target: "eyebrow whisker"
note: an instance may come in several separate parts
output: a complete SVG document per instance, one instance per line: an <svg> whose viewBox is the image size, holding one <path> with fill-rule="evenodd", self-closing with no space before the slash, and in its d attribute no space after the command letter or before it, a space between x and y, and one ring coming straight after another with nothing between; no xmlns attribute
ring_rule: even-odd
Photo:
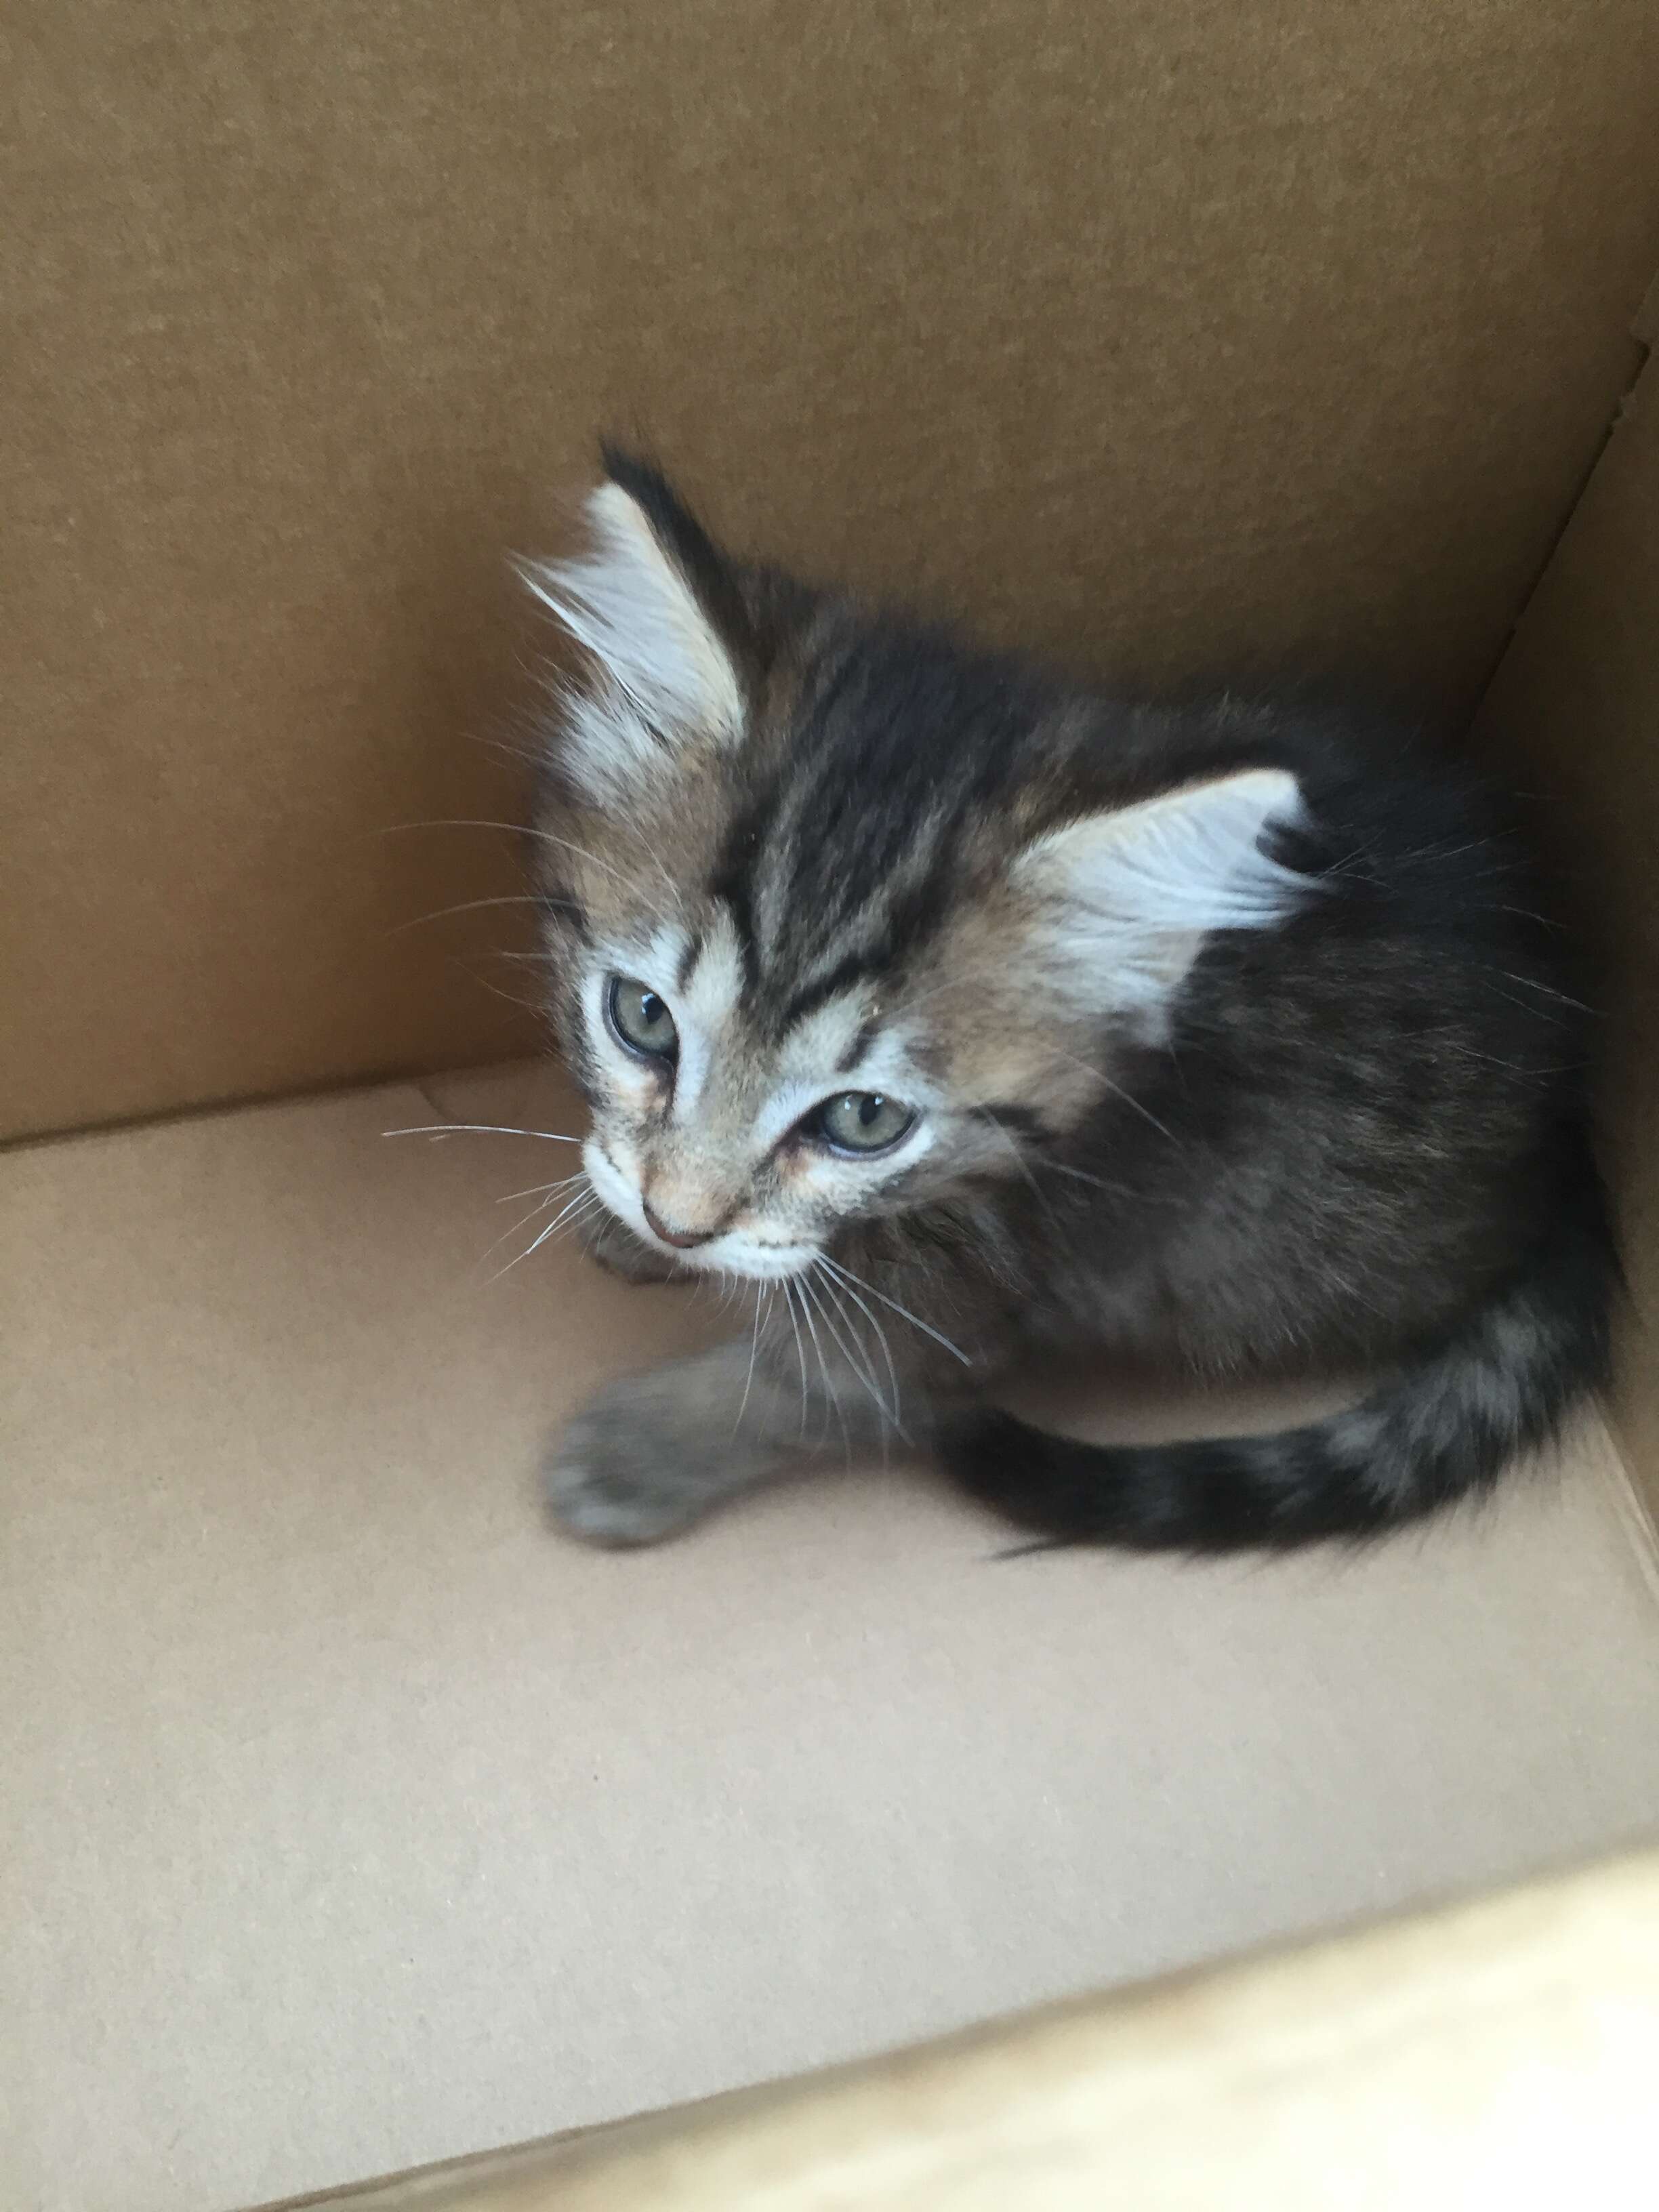
<svg viewBox="0 0 1659 2212"><path fill-rule="evenodd" d="M500 1125L459 1124L436 1124L399 1128L381 1132L384 1138L423 1135L435 1139L454 1133L498 1133L570 1144L580 1144L584 1139L567 1134Z"/></svg>

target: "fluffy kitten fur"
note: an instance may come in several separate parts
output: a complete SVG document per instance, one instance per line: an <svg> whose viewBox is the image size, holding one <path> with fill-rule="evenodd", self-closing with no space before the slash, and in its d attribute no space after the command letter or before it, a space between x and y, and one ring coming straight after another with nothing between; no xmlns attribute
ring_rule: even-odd
<svg viewBox="0 0 1659 2212"><path fill-rule="evenodd" d="M648 1542L813 1451L902 1434L933 1447L971 1492L1042 1536L1146 1547L1273 1547L1382 1528L1488 1484L1603 1376L1614 1260L1584 1129L1583 1027L1523 860L1468 776L1345 718L1224 699L1195 708L1123 702L726 556L652 469L609 452L581 557L526 574L584 651L548 738L535 841L551 1005L563 1050L590 1106L594 1255L641 1280L702 1270L754 1283L754 1321L733 1345L608 1389L563 1432L547 1465L551 1506L567 1529L599 1543ZM1364 1368L1389 1376L1357 1409L1274 1436L1103 1449L1038 1432L994 1406L999 1379L1039 1346L1109 1347L1212 1376ZM848 1157L817 1116L848 1096L836 1129L912 1121L888 1151ZM621 1019L674 1052L629 1043Z"/></svg>

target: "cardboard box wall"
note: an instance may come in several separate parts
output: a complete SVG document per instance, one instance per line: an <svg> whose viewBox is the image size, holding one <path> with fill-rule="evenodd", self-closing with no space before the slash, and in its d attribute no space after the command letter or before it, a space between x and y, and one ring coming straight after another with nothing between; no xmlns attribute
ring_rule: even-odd
<svg viewBox="0 0 1659 2212"><path fill-rule="evenodd" d="M1656 20L1644 0L1540 9L1516 0L1394 0L1381 7L1182 0L908 5L404 6L100 0L64 11L11 0L0 21L15 127L0 137L0 283L9 321L0 510L6 516L7 1036L0 1129L34 1133L499 1056L517 1030L459 965L501 939L496 914L391 935L417 915L516 887L504 844L478 832L386 836L390 824L511 812L512 782L478 745L510 697L506 550L546 544L605 423L649 436L738 541L974 619L994 635L1150 677L1365 660L1445 706L1473 704L1572 504L1639 356L1629 326L1659 258L1653 160Z"/></svg>
<svg viewBox="0 0 1659 2212"><path fill-rule="evenodd" d="M513 656L535 644L501 577L503 548L546 543L595 426L643 430L735 537L1092 666L1154 678L1370 659L1520 753L1613 960L1613 1140L1637 1291L1618 1416L1571 1480L1339 1583L1090 1564L1033 1592L938 1578L939 1556L978 1556L954 1509L874 1480L794 1500L633 1571L544 1547L522 1485L538 1432L641 1333L665 1342L696 1324L550 1270L513 1305L453 1297L504 1175L496 1164L382 1157L392 1121L426 1118L413 1084L361 1098L27 1149L5 1163L11 2113L3 2157L27 2204L235 2203L445 2154L842 2054L1092 1981L1493 1879L1659 1821L1659 1669L1648 1540L1627 1478L1651 1472L1655 507L1659 443L1643 390L1579 502L1641 356L1632 321L1659 259L1659 36L1651 9L1592 6L268 10L139 3L0 15L17 127L4 137L5 1128L21 1138L394 1074L420 1079L439 1112L545 1094L435 1073L529 1041L518 1013L479 987L512 908L403 928L441 906L509 896L511 865L487 833L386 831L440 817L514 818L518 769L467 734L493 732L515 693ZM1145 1724L1074 1702L1076 1680L1146 1680ZM654 1903L665 1839L685 1825L690 1887ZM817 1954L769 2012L781 1945Z"/></svg>

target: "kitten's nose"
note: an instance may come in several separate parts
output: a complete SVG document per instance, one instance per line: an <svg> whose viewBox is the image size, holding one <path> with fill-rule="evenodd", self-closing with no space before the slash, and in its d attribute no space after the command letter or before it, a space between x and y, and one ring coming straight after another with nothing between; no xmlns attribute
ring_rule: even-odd
<svg viewBox="0 0 1659 2212"><path fill-rule="evenodd" d="M673 1229L664 1222L647 1201L642 1201L643 1212L648 1226L662 1242L676 1249L689 1249L705 1244L716 1234L716 1231L689 1231Z"/></svg>

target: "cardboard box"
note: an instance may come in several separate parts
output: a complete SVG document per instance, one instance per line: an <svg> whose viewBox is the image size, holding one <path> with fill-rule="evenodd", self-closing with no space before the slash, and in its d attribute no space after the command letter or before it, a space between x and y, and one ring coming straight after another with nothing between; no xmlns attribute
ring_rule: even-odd
<svg viewBox="0 0 1659 2212"><path fill-rule="evenodd" d="M908 2052L394 2180L321 2200L367 2212L1083 2212L1119 2203L1186 2212L1235 2205L1474 2212L1492 2203L1626 2203L1648 2167L1652 2056L1659 2033L1659 1865L1650 1858L1527 1887L1514 1893L996 2024Z"/></svg>
<svg viewBox="0 0 1659 2212"><path fill-rule="evenodd" d="M19 2212L167 2212L251 2203L665 2106L1509 1880L1659 1832L1659 403L1640 306L1659 261L1659 22L1644 0L1082 6L513 9L125 2L0 22L18 127L4 136L5 784L0 1431L8 1534L0 1556L0 2177ZM537 641L504 581L503 553L550 544L603 423L655 441L732 537L1127 681L1369 662L1474 742L1525 790L1608 967L1607 1139L1632 1280L1616 1394L1547 1469L1367 1557L1211 1565L1088 1556L991 1564L986 1524L920 1474L872 1469L764 1497L659 1554L593 1556L544 1534L530 1485L538 1438L597 1380L719 1317L599 1279L553 1248L491 1281L501 1194L545 1176L534 1142L387 1144L386 1128L459 1118L553 1127L573 1109L520 1006L509 837L404 824L517 818L514 657ZM1219 1409L1115 1402L1100 1420L1188 1427Z"/></svg>

